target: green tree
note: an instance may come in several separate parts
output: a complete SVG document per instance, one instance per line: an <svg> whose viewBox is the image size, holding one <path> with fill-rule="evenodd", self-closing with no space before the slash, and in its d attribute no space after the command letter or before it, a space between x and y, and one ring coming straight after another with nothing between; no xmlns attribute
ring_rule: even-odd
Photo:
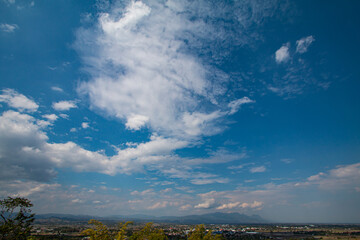
<svg viewBox="0 0 360 240"><path fill-rule="evenodd" d="M90 237L90 240L112 240L108 227L99 221L92 219L87 222L92 225L93 225L93 228L90 228L83 231L82 232L81 234Z"/></svg>
<svg viewBox="0 0 360 240"><path fill-rule="evenodd" d="M153 223L149 222L151 223L147 223L144 228L139 231L136 232L128 239L133 240L166 240L167 238L163 230L161 229L157 229L152 226Z"/></svg>
<svg viewBox="0 0 360 240"><path fill-rule="evenodd" d="M125 222L127 223L121 222L118 226L119 230L115 237L116 240L124 240L128 238L126 238L126 234L127 226L130 224L132 224L132 222Z"/></svg>
<svg viewBox="0 0 360 240"><path fill-rule="evenodd" d="M29 199L18 197L14 198L8 197L0 201L0 214L1 218L0 223L0 239L19 240L27 239L30 234L32 228L31 224L33 223L35 214L32 214L30 209L33 205Z"/></svg>
<svg viewBox="0 0 360 240"><path fill-rule="evenodd" d="M210 229L207 234L206 231L206 230L203 224L201 224L196 226L194 231L189 234L188 240L219 240L223 239L221 235L212 235L212 231Z"/></svg>
<svg viewBox="0 0 360 240"><path fill-rule="evenodd" d="M124 222L119 223L119 227L118 225L119 230L115 235L111 233L107 226L102 223L102 222L92 219L88 223L94 226L81 232L82 235L89 236L91 240L114 240L112 239L119 240L123 240L127 239L126 234L127 226L133 222L128 222L124 223Z"/></svg>

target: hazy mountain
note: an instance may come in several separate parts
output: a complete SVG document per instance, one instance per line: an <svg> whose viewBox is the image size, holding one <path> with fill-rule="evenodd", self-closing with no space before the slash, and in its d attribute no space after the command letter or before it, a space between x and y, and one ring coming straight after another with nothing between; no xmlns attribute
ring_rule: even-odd
<svg viewBox="0 0 360 240"><path fill-rule="evenodd" d="M248 216L248 215L237 213L226 213L217 212L213 213L199 215L175 216L166 216L158 217L140 214L125 216L116 215L104 217L100 217L84 215L58 214L44 214L36 215L36 219L61 219L67 221L85 221L93 218L101 220L113 220L124 221L128 220L135 221L141 221L166 222L171 223L194 224L232 224L255 223L266 223L269 222L257 215Z"/></svg>

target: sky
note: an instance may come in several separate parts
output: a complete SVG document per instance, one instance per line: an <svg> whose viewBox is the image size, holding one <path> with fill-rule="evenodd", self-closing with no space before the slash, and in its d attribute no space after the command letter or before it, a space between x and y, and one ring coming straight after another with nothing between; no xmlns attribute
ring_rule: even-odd
<svg viewBox="0 0 360 240"><path fill-rule="evenodd" d="M23 196L34 202L33 211L38 214L47 213L81 214L101 216L143 214L157 216L171 215L176 216L217 212L237 212L249 215L257 214L272 222L360 223L360 70L359 66L360 46L360 1L303 1L261 0L228 1L146 0L140 1L10 0L0 0L0 197Z"/></svg>

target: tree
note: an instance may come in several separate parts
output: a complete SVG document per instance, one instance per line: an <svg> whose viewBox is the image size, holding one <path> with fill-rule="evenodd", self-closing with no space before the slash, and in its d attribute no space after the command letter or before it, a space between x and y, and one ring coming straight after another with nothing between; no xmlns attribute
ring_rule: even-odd
<svg viewBox="0 0 360 240"><path fill-rule="evenodd" d="M194 231L193 232L189 234L188 240L218 240L222 239L221 235L212 235L212 231L210 229L206 235L206 230L203 224L201 224L196 226Z"/></svg>
<svg viewBox="0 0 360 240"><path fill-rule="evenodd" d="M85 235L90 237L90 240L110 240L112 239L110 235L110 233L108 227L99 221L92 219L87 222L92 225L94 225L94 228L90 228L83 231L81 232L83 233L80 234Z"/></svg>
<svg viewBox="0 0 360 240"><path fill-rule="evenodd" d="M126 234L127 226L133 222L128 222L124 223L124 222L119 223L118 229L119 227L119 229L118 233L114 236L110 231L107 226L102 223L102 222L92 219L88 222L95 227L84 230L81 234L87 236L89 236L91 240L108 240L112 239L119 240L125 240L126 238Z"/></svg>
<svg viewBox="0 0 360 240"><path fill-rule="evenodd" d="M129 222L129 221L125 223L123 222L119 223L118 227L119 229L119 230L115 237L116 240L125 240L126 238L126 234L127 226L130 224L132 224L132 222Z"/></svg>
<svg viewBox="0 0 360 240"><path fill-rule="evenodd" d="M136 232L128 239L133 240L166 240L167 238L163 230L161 229L155 229L152 225L153 223L149 222L151 223L147 223L144 228L139 231Z"/></svg>
<svg viewBox="0 0 360 240"><path fill-rule="evenodd" d="M13 239L22 240L27 238L30 234L32 227L31 225L35 219L35 214L32 214L30 209L33 205L29 199L18 197L15 198L9 197L0 201L0 207L1 211L0 216L1 216L0 225L0 239L7 239L11 240ZM18 210L18 213L14 212Z"/></svg>

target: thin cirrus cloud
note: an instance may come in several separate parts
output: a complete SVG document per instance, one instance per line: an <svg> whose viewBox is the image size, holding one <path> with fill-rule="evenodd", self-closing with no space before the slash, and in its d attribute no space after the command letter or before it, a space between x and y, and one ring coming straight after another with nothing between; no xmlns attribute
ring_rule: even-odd
<svg viewBox="0 0 360 240"><path fill-rule="evenodd" d="M61 88L56 86L54 86L50 88L54 91L60 92L64 92L65 91Z"/></svg>
<svg viewBox="0 0 360 240"><path fill-rule="evenodd" d="M264 166L260 166L258 167L249 168L251 169L249 171L252 173L261 173L266 171L266 167Z"/></svg>

